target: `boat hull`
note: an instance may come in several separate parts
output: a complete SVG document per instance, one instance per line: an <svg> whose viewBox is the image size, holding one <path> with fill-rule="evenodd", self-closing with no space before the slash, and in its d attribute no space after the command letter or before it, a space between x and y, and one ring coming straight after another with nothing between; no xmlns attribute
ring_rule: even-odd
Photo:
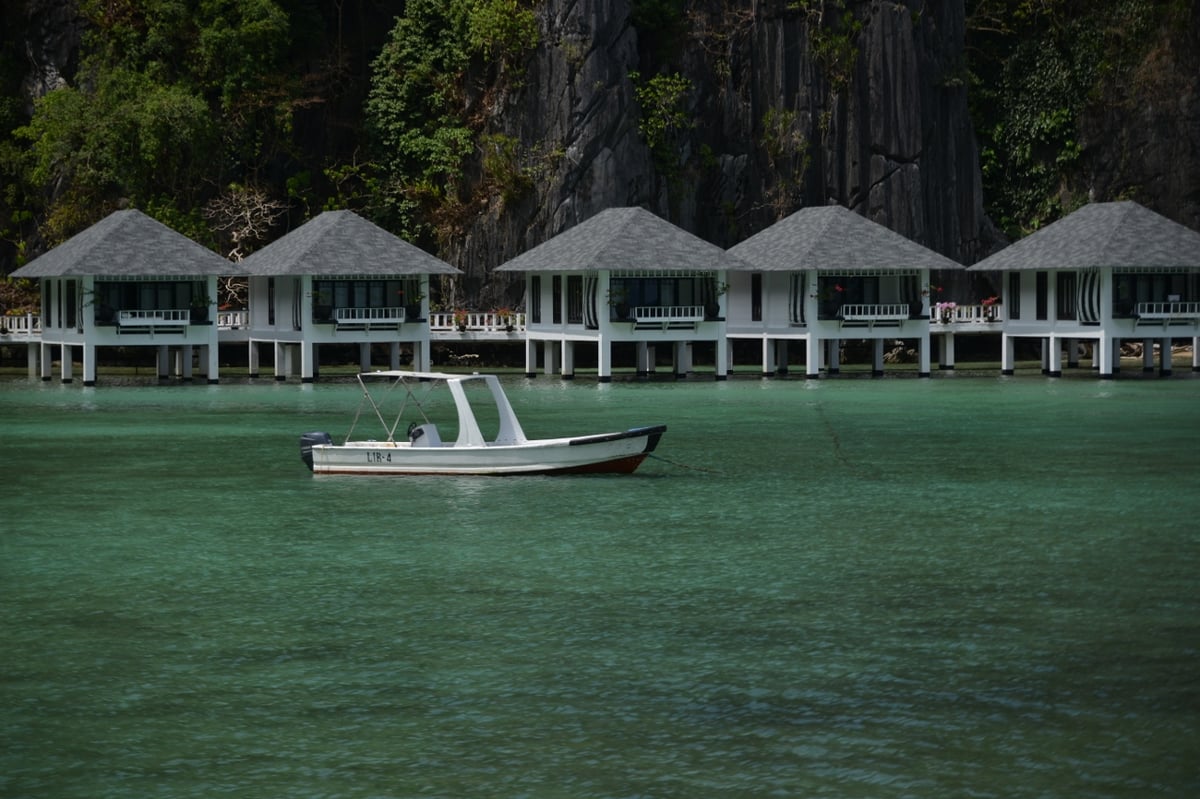
<svg viewBox="0 0 1200 799"><path fill-rule="evenodd" d="M532 475L555 474L626 474L634 472L646 457L653 452L666 428L665 424L631 429L621 432L567 438L531 440L516 445L454 446L414 446L408 442L386 442L358 441L340 445L318 443L310 446L313 474L396 475Z"/></svg>

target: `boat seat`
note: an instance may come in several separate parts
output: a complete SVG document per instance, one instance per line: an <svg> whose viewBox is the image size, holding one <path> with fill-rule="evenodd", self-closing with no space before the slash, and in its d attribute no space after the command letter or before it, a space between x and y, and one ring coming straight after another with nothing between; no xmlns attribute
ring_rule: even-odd
<svg viewBox="0 0 1200 799"><path fill-rule="evenodd" d="M439 447L443 445L436 425L431 423L409 426L409 439L411 447Z"/></svg>

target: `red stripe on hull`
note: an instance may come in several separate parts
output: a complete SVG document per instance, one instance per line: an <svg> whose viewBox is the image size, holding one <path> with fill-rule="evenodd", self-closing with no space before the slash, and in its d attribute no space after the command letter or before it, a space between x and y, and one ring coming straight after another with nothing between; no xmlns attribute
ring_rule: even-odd
<svg viewBox="0 0 1200 799"><path fill-rule="evenodd" d="M452 471L401 471L357 470L345 469L314 471L314 475L360 475L383 476L427 476L431 475L448 476L525 476L579 474L632 474L646 457L646 452L609 461L562 468L515 472L474 472Z"/></svg>

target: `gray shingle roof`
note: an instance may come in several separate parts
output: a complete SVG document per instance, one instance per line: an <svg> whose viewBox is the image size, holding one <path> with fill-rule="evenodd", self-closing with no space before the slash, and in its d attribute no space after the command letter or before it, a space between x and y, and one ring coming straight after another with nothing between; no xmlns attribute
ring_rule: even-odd
<svg viewBox="0 0 1200 799"><path fill-rule="evenodd" d="M130 209L115 212L15 271L13 276L27 278L96 275L101 276L193 276L230 273L232 264L221 256L139 211Z"/></svg>
<svg viewBox="0 0 1200 799"><path fill-rule="evenodd" d="M293 275L407 275L430 274L453 275L462 274L456 268L348 210L324 212L267 246L249 256L236 267L238 274L274 276Z"/></svg>
<svg viewBox="0 0 1200 799"><path fill-rule="evenodd" d="M1132 201L1121 201L1086 205L970 267L971 270L990 271L1076 269L1100 267L1150 268L1159 267L1185 267L1200 268L1200 234Z"/></svg>
<svg viewBox="0 0 1200 799"><path fill-rule="evenodd" d="M655 271L684 270L688 271L747 270L749 266L717 247L638 206L607 209L500 265L496 271L552 271L571 272L601 270Z"/></svg>
<svg viewBox="0 0 1200 799"><path fill-rule="evenodd" d="M962 265L842 206L820 206L801 209L731 248L730 252L753 264L756 271L794 271L812 269L827 272L926 268L936 270L963 269Z"/></svg>

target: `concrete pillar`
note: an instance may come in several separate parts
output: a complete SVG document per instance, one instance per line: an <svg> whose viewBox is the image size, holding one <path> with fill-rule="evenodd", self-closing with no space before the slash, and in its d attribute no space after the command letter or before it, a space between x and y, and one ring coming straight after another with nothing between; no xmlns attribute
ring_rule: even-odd
<svg viewBox="0 0 1200 799"><path fill-rule="evenodd" d="M1049 362L1049 351L1050 343L1049 338L1042 338L1040 341L1041 365L1041 370L1044 375L1049 374L1050 369Z"/></svg>
<svg viewBox="0 0 1200 799"><path fill-rule="evenodd" d="M776 352L773 345L774 343L770 338L764 337L761 343L762 375L764 378L772 376L776 373L777 369Z"/></svg>
<svg viewBox="0 0 1200 799"><path fill-rule="evenodd" d="M714 342L714 355L715 359L714 370L714 374L715 380L720 381L726 380L730 370L730 349L727 345L723 336Z"/></svg>
<svg viewBox="0 0 1200 799"><path fill-rule="evenodd" d="M399 342L391 342L389 345L389 370L397 370L401 368L401 348Z"/></svg>
<svg viewBox="0 0 1200 799"><path fill-rule="evenodd" d="M827 370L828 374L833 375L839 374L840 370L840 339L835 338L826 340L827 358Z"/></svg>
<svg viewBox="0 0 1200 799"><path fill-rule="evenodd" d="M689 342L681 341L673 342L673 368L676 379L681 379L686 378L691 369L691 351Z"/></svg>
<svg viewBox="0 0 1200 799"><path fill-rule="evenodd" d="M941 335L941 348L939 364L939 369L944 370L953 370L955 367L955 337L953 332L946 332Z"/></svg>
<svg viewBox="0 0 1200 799"><path fill-rule="evenodd" d="M52 376L52 345L43 343L39 343L40 353L40 376L43 381L49 381Z"/></svg>
<svg viewBox="0 0 1200 799"><path fill-rule="evenodd" d="M206 346L204 350L207 357L207 365L206 367L207 381L210 385L219 383L219 348L215 343Z"/></svg>
<svg viewBox="0 0 1200 799"><path fill-rule="evenodd" d="M1192 338L1192 372L1200 372L1200 336Z"/></svg>
<svg viewBox="0 0 1200 799"><path fill-rule="evenodd" d="M930 377L931 369L931 336L927 333L918 339L919 363L919 369L918 376L925 378Z"/></svg>
<svg viewBox="0 0 1200 799"><path fill-rule="evenodd" d="M1171 339L1168 337L1160 340L1160 376L1165 377L1171 376L1173 369L1173 355L1171 345Z"/></svg>
<svg viewBox="0 0 1200 799"><path fill-rule="evenodd" d="M534 339L527 337L524 345L525 353L525 378L535 378L537 374L537 345Z"/></svg>
<svg viewBox="0 0 1200 799"><path fill-rule="evenodd" d="M635 369L637 377L646 377L651 373L653 366L651 359L652 348L646 341L640 341L635 344L635 358L636 360Z"/></svg>
<svg viewBox="0 0 1200 799"><path fill-rule="evenodd" d="M82 354L83 386L94 386L96 381L96 345L89 343L82 344Z"/></svg>
<svg viewBox="0 0 1200 799"><path fill-rule="evenodd" d="M1102 334L1100 337L1096 347L1095 358L1099 366L1099 375L1101 379L1110 379L1113 375L1113 347L1116 340L1107 335Z"/></svg>
<svg viewBox="0 0 1200 799"><path fill-rule="evenodd" d="M1015 355L1015 346L1014 338L1002 332L1001 370L1003 375L1010 375L1014 374Z"/></svg>
<svg viewBox="0 0 1200 799"><path fill-rule="evenodd" d="M171 361L171 353L170 348L166 345L160 345L157 349L157 375L159 380L165 380L170 378L172 366Z"/></svg>
<svg viewBox="0 0 1200 799"><path fill-rule="evenodd" d="M1111 349L1112 367L1112 373L1116 374L1120 372L1121 366L1121 339L1113 336L1112 341Z"/></svg>
<svg viewBox="0 0 1200 799"><path fill-rule="evenodd" d="M815 334L811 334L805 339L806 359L806 378L815 378L819 377L820 371L820 353L822 349L820 340Z"/></svg>
<svg viewBox="0 0 1200 799"><path fill-rule="evenodd" d="M1061 377L1062 373L1062 362L1060 340L1051 335L1044 341L1048 351L1048 375L1052 377Z"/></svg>
<svg viewBox="0 0 1200 799"><path fill-rule="evenodd" d="M358 347L359 349L359 366L360 372L367 372L371 371L371 344L366 342L361 342Z"/></svg>
<svg viewBox="0 0 1200 799"><path fill-rule="evenodd" d="M562 353L561 376L563 380L573 380L575 376L574 372L575 368L574 365L575 343L572 341L564 341L562 344Z"/></svg>
<svg viewBox="0 0 1200 799"><path fill-rule="evenodd" d="M776 372L781 375L786 375L788 372L789 349L787 340L778 340L776 343Z"/></svg>
<svg viewBox="0 0 1200 799"><path fill-rule="evenodd" d="M1152 373L1154 370L1154 339L1147 338L1142 341L1143 351L1143 373Z"/></svg>
<svg viewBox="0 0 1200 799"><path fill-rule="evenodd" d="M285 343L276 340L273 345L274 351L274 372L276 381L285 381L288 373L288 365L290 361L290 354Z"/></svg>
<svg viewBox="0 0 1200 799"><path fill-rule="evenodd" d="M318 345L310 342L302 341L297 345L299 349L300 369L300 377L302 383L312 383L316 376L316 362L318 350ZM369 364L369 353L366 358Z"/></svg>
<svg viewBox="0 0 1200 799"><path fill-rule="evenodd" d="M185 380L191 380L193 376L193 367L194 349L193 345L185 345L181 346L182 372L181 376Z"/></svg>
<svg viewBox="0 0 1200 799"><path fill-rule="evenodd" d="M412 369L415 371L431 371L432 367L431 342L426 338L413 344L413 356Z"/></svg>
<svg viewBox="0 0 1200 799"><path fill-rule="evenodd" d="M73 379L73 346L64 344L61 346L60 365L60 379L62 383L70 383Z"/></svg>
<svg viewBox="0 0 1200 799"><path fill-rule="evenodd" d="M611 381L612 373L612 350L611 343L606 337L602 337L598 342L598 378L599 382L606 383Z"/></svg>
<svg viewBox="0 0 1200 799"><path fill-rule="evenodd" d="M1073 338L1066 339L1067 359L1067 368L1078 368L1079 364L1079 343L1077 339Z"/></svg>
<svg viewBox="0 0 1200 799"><path fill-rule="evenodd" d="M543 344L543 370L545 374L549 376L560 373L560 361L559 356L560 350L560 346L558 342L546 340Z"/></svg>
<svg viewBox="0 0 1200 799"><path fill-rule="evenodd" d="M31 380L39 375L42 345L37 342L27 342L26 346L27 350L27 374Z"/></svg>
<svg viewBox="0 0 1200 799"><path fill-rule="evenodd" d="M259 376L260 364L260 343L256 341L250 341L248 344L248 375L253 378Z"/></svg>
<svg viewBox="0 0 1200 799"><path fill-rule="evenodd" d="M873 376L880 377L884 375L884 339L875 339L873 343L873 355L872 372Z"/></svg>

